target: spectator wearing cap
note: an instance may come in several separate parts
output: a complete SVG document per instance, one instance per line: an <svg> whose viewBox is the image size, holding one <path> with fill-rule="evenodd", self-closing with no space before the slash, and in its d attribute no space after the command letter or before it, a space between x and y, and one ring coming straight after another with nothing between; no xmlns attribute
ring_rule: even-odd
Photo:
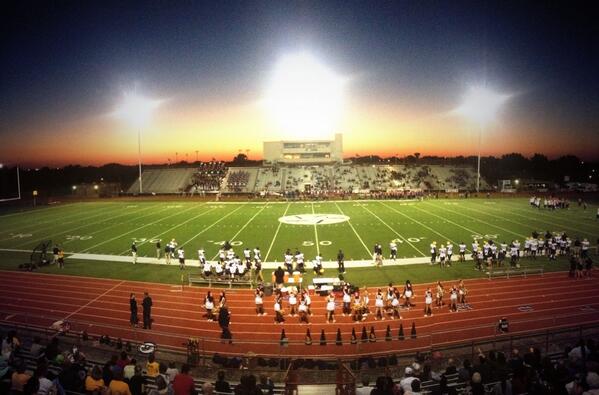
<svg viewBox="0 0 599 395"><path fill-rule="evenodd" d="M411 387L412 381L416 380L416 377L414 377L414 371L412 367L409 366L405 368L404 374L404 378L400 380L400 385L404 393L411 391L412 387L412 385Z"/></svg>

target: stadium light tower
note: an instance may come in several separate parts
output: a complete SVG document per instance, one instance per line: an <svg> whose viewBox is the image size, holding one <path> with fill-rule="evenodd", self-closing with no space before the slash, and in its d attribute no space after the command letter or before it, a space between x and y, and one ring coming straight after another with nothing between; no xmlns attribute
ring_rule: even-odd
<svg viewBox="0 0 599 395"><path fill-rule="evenodd" d="M477 171L476 191L478 194L480 187L480 171L481 151L482 137L483 131L495 118L497 113L501 107L511 96L511 95L497 93L485 86L471 86L466 93L462 103L454 112L477 124L479 131Z"/></svg>
<svg viewBox="0 0 599 395"><path fill-rule="evenodd" d="M123 98L118 108L113 115L124 120L137 129L138 133L138 155L139 177L139 193L143 194L142 177L141 144L141 130L148 122L153 111L161 105L162 100L153 99L147 98L134 92L129 92L124 94Z"/></svg>

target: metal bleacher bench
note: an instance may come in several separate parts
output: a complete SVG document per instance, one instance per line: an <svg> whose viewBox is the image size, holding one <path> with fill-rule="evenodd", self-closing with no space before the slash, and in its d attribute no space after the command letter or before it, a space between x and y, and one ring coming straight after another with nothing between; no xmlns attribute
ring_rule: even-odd
<svg viewBox="0 0 599 395"><path fill-rule="evenodd" d="M316 293L323 294L333 290L335 286L340 286L341 282L339 279L334 277L330 278L318 277L313 278L313 283Z"/></svg>
<svg viewBox="0 0 599 395"><path fill-rule="evenodd" d="M522 276L527 277L527 275L538 274L543 275L545 270L541 267L542 268L537 268L515 269L507 268L503 270L491 270L486 273L491 280L493 277L504 277L508 278L516 276Z"/></svg>
<svg viewBox="0 0 599 395"><path fill-rule="evenodd" d="M190 287L194 284L208 284L209 287L216 286L228 286L228 288L232 288L233 285L246 286L252 289L252 281L248 280L243 280L239 279L237 280L225 279L221 279L210 277L204 277L200 275L188 275L188 282Z"/></svg>

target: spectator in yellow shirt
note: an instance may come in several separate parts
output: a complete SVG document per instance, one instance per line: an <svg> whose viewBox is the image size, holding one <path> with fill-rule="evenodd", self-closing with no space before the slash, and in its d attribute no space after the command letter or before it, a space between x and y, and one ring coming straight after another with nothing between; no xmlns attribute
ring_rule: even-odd
<svg viewBox="0 0 599 395"><path fill-rule="evenodd" d="M154 378L158 376L159 374L159 363L155 361L155 357L154 354L150 354L148 358L148 361L146 365L146 373L148 377Z"/></svg>
<svg viewBox="0 0 599 395"><path fill-rule="evenodd" d="M113 379L110 383L109 388L111 395L132 395L129 389L128 384L123 381L123 375L121 369L115 371Z"/></svg>
<svg viewBox="0 0 599 395"><path fill-rule="evenodd" d="M96 391L102 391L105 387L105 383L102 377L102 372L99 366L95 365L92 369L90 374L86 377L85 384L85 390L90 393Z"/></svg>

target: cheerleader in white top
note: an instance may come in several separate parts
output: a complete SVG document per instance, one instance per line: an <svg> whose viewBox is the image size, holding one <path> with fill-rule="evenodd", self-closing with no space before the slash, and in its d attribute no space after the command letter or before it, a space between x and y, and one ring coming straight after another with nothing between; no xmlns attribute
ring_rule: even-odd
<svg viewBox="0 0 599 395"><path fill-rule="evenodd" d="M349 289L346 285L343 289L343 300L342 298L343 304L343 311L342 309L343 316L350 315L351 313L351 296L349 292Z"/></svg>
<svg viewBox="0 0 599 395"><path fill-rule="evenodd" d="M281 297L282 296L278 295L275 297L274 308L275 316L274 320L276 324L282 324L285 320L283 316L283 313L281 303Z"/></svg>
<svg viewBox="0 0 599 395"><path fill-rule="evenodd" d="M443 299L445 290L441 282L439 281L437 282L436 291L436 306L437 308L441 308L444 304L444 303Z"/></svg>
<svg viewBox="0 0 599 395"><path fill-rule="evenodd" d="M364 314L365 316L369 314L370 313L369 306L369 293L367 288L364 288L363 294L362 296L363 300Z"/></svg>
<svg viewBox="0 0 599 395"><path fill-rule="evenodd" d="M384 313L384 297L381 289L379 288L375 296L375 320L382 319L380 320L385 320Z"/></svg>
<svg viewBox="0 0 599 395"><path fill-rule="evenodd" d="M211 291L208 291L206 296L204 300L204 306L206 310L206 314L205 317L206 317L208 321L212 321L216 318L213 312L214 306L214 299L211 293Z"/></svg>
<svg viewBox="0 0 599 395"><path fill-rule="evenodd" d="M333 322L334 324L336 321L334 315L335 307L335 303L334 296L331 291L328 296L327 298L326 307L326 319L327 323Z"/></svg>
<svg viewBox="0 0 599 395"><path fill-rule="evenodd" d="M303 299L305 302L306 307L308 316L312 316L313 315L311 311L311 298L308 291L304 289L303 294Z"/></svg>
<svg viewBox="0 0 599 395"><path fill-rule="evenodd" d="M425 294L425 303L424 316L432 316L432 293L429 287L426 291Z"/></svg>
<svg viewBox="0 0 599 395"><path fill-rule="evenodd" d="M404 288L403 296L405 300L404 306L408 308L416 306L411 302L413 296L414 296L413 288L411 283L410 280L406 280L406 282Z"/></svg>
<svg viewBox="0 0 599 395"><path fill-rule="evenodd" d="M453 286L450 291L450 311L452 312L456 312L457 310L458 294L458 290L456 286Z"/></svg>
<svg viewBox="0 0 599 395"><path fill-rule="evenodd" d="M262 290L258 289L256 291L255 298L256 312L258 316L262 316L266 314L264 310L263 301L263 297L264 295Z"/></svg>
<svg viewBox="0 0 599 395"><path fill-rule="evenodd" d="M400 303L399 298L400 300L400 295L399 291L396 290L393 295L391 300L392 312L392 319L393 319L397 318L402 319L400 312Z"/></svg>
<svg viewBox="0 0 599 395"><path fill-rule="evenodd" d="M464 280L460 280L458 286L458 303L463 304L467 303L466 302L466 297L468 292L463 281Z"/></svg>
<svg viewBox="0 0 599 395"><path fill-rule="evenodd" d="M299 320L300 324L310 324L309 320L308 307L306 303L306 298L307 297L303 296L300 301L298 309L299 313Z"/></svg>
<svg viewBox="0 0 599 395"><path fill-rule="evenodd" d="M295 292L291 292L289 295L288 301L289 305L289 316L295 317L297 314L297 297Z"/></svg>

